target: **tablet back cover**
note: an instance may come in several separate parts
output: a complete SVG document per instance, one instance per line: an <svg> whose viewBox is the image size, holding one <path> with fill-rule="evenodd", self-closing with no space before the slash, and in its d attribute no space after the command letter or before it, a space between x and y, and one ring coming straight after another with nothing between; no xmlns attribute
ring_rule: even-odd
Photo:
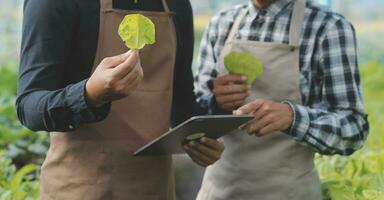
<svg viewBox="0 0 384 200"><path fill-rule="evenodd" d="M188 140L185 139L192 134L200 133L204 133L205 137L216 139L222 136L231 132L236 129L241 125L253 119L255 116L241 115L243 116L225 115L208 115L206 116L199 116L193 117L179 125L173 129L159 137L137 150L134 154L135 156L150 155L159 155L172 154L185 153L181 145Z"/></svg>

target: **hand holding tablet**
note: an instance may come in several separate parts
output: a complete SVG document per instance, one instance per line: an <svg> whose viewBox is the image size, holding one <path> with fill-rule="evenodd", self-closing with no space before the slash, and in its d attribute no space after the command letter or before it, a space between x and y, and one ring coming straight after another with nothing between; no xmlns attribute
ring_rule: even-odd
<svg viewBox="0 0 384 200"><path fill-rule="evenodd" d="M253 119L255 116L245 115L238 116L230 115L208 115L206 116L199 116L193 117L179 125L178 126L137 150L134 154L135 156L150 155L177 154L181 153L185 153L183 146L186 142L191 141L198 140L204 137L215 139L219 138L227 134L236 129L243 124Z"/></svg>

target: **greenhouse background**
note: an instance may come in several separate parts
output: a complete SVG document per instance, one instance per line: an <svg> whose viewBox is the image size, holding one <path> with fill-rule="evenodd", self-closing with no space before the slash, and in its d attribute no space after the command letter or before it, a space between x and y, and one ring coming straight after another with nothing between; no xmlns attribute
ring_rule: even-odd
<svg viewBox="0 0 384 200"><path fill-rule="evenodd" d="M368 112L371 125L371 131L366 146L351 157L333 156L334 157L318 156L316 162L323 183L324 199L347 200L377 200L384 199L384 127L382 123L384 119L384 14L384 0L317 0L315 1L330 10L341 13L354 24L358 39L358 46L359 60L365 103ZM31 132L20 125L17 119L14 108L14 99L16 92L16 86L23 2L22 0L0 0L0 199L14 199L18 200L27 199L33 200L38 198L38 191L39 183L37 179L38 170L49 144L47 133L42 132L36 133ZM204 169L196 166L186 156L175 156L175 168L177 184L177 195L179 200L190 200L196 195ZM247 2L249 0L191 0L194 9L195 19L195 57L197 54L200 40L203 32L210 18L220 10L226 9L236 4Z"/></svg>

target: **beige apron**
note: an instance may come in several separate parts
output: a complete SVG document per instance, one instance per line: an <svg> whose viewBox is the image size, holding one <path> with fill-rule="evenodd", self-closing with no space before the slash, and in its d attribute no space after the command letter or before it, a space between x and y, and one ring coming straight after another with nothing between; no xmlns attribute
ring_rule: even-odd
<svg viewBox="0 0 384 200"><path fill-rule="evenodd" d="M176 51L176 38L175 29L171 14L165 0L162 1L166 12L129 11L114 9L112 5L112 0L101 0L100 25L98 48L93 69L94 70L103 58L123 53L128 50L117 34L118 26L126 14L140 13L150 18L156 26L156 43L145 47L140 53L141 61L144 73L144 80L131 95L124 99L112 103L111 112L105 121L98 123L85 125L73 132L59 133L51 133L51 145L42 168L41 179L41 199L46 200L147 200L175 200L174 181L171 156L133 157L132 153L141 146L165 132L169 129L172 95L174 66Z"/></svg>
<svg viewBox="0 0 384 200"><path fill-rule="evenodd" d="M276 132L260 138L249 135L241 131L236 131L223 138L226 148L221 160L206 170L202 187L197 198L199 200L286 200L321 200L321 195L319 178L313 164L314 153L309 147L298 143L284 133ZM231 51L242 51L251 53L263 61L266 71L253 83L250 96L245 101L250 102L256 99L270 99L278 102L286 100L297 103L301 103L301 98L299 84L300 75L299 68L299 40L304 20L305 0L295 1L290 30L290 44L281 44L239 40L234 39L237 30L242 20L249 10L245 9L236 20L222 51L218 69L221 75L228 73L223 64L223 57Z"/></svg>

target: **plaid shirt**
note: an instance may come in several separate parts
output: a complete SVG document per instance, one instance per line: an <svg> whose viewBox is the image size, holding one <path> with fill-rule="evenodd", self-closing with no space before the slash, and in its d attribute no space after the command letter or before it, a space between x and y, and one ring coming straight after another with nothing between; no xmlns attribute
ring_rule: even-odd
<svg viewBox="0 0 384 200"><path fill-rule="evenodd" d="M302 97L302 104L289 103L294 111L294 121L290 130L285 132L300 142L305 142L323 154L338 154L347 155L351 154L362 146L368 133L369 127L363 104L362 96L360 90L360 82L357 59L355 34L353 26L340 15L323 10L309 1L306 6L304 25L300 41L300 90ZM220 13L211 20L202 40L198 63L198 70L195 79L195 91L198 97L199 104L206 109L212 111L210 114L218 114L212 92L212 80L216 78L218 74L216 67L220 54L230 30L236 18L248 5L240 5ZM262 10L252 6L243 21L237 33L237 39L282 43L289 44L289 28L293 5L292 0L279 0L266 9Z"/></svg>

